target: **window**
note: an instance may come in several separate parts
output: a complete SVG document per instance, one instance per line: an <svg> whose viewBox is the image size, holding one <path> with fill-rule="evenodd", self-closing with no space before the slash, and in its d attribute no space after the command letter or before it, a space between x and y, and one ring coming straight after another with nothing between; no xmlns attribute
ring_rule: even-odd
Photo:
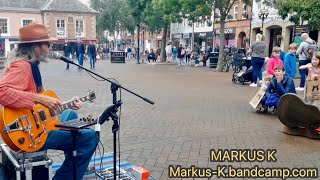
<svg viewBox="0 0 320 180"><path fill-rule="evenodd" d="M242 9L242 19L247 19L247 5L245 4L243 4Z"/></svg>
<svg viewBox="0 0 320 180"><path fill-rule="evenodd" d="M202 20L201 23L201 27L205 27L205 21Z"/></svg>
<svg viewBox="0 0 320 180"><path fill-rule="evenodd" d="M84 37L84 21L82 20L76 20L76 37Z"/></svg>
<svg viewBox="0 0 320 180"><path fill-rule="evenodd" d="M199 22L197 21L196 23L196 27L199 27Z"/></svg>
<svg viewBox="0 0 320 180"><path fill-rule="evenodd" d="M22 26L25 26L33 22L35 20L31 19L22 19Z"/></svg>
<svg viewBox="0 0 320 180"><path fill-rule="evenodd" d="M233 19L236 20L238 19L238 5L236 5L235 7L234 5L234 10Z"/></svg>
<svg viewBox="0 0 320 180"><path fill-rule="evenodd" d="M60 37L65 37L66 35L66 29L65 20L57 20L57 36Z"/></svg>
<svg viewBox="0 0 320 180"><path fill-rule="evenodd" d="M4 18L0 18L0 24L1 34L8 34L8 19Z"/></svg>

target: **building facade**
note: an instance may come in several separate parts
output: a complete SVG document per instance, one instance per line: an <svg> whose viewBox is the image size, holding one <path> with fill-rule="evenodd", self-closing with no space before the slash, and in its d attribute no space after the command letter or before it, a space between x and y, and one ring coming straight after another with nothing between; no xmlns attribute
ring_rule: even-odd
<svg viewBox="0 0 320 180"><path fill-rule="evenodd" d="M34 22L45 25L48 29L50 36L57 38L59 40L54 43L53 50L62 50L65 39L67 39L72 42L76 42L77 37L81 39L86 43L90 40L96 40L96 11L88 7L77 0L70 0L66 1L62 0L12 0L10 1L0 0L0 27L1 31L0 36L0 56L6 57L8 53L15 46L15 42L19 41L19 29L24 26L32 22Z"/></svg>
<svg viewBox="0 0 320 180"><path fill-rule="evenodd" d="M253 16L251 28L252 33L251 34L251 42L253 42L257 33L261 33L264 37L264 42L266 42L268 49L265 55L270 57L273 46L278 46L286 52L290 43L294 42L294 33L295 25L289 21L289 17L283 20L281 16L279 16L277 11L275 8L264 5L261 1L257 2L254 0L253 3ZM320 34L318 30L314 30L312 31L307 31L312 39L320 43ZM266 9L268 11L268 15L266 19L265 18L263 23L261 18L259 18L259 13L262 9ZM261 29L262 27L263 25L263 29Z"/></svg>
<svg viewBox="0 0 320 180"><path fill-rule="evenodd" d="M251 6L245 4L242 0L238 0L231 8L228 17L226 21L224 33L225 35L225 40L224 44L227 46L230 46L238 48L247 48L249 42L246 42L246 39L249 39L250 35L250 27L252 15L251 14ZM214 29L214 42L215 46L220 46L220 32L221 34L220 27L219 18L215 18Z"/></svg>

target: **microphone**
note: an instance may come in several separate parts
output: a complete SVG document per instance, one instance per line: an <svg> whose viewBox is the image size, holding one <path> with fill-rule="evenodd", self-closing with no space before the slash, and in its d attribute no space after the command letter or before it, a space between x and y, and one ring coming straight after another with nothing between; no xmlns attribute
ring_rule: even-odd
<svg viewBox="0 0 320 180"><path fill-rule="evenodd" d="M50 54L50 58L59 59L65 61L63 62L74 64L74 63L71 59L64 56L57 52L51 52Z"/></svg>

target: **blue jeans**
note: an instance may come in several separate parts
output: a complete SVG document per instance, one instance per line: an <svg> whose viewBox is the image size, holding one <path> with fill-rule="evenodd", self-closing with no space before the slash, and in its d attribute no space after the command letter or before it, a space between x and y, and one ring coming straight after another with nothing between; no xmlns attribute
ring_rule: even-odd
<svg viewBox="0 0 320 180"><path fill-rule="evenodd" d="M179 65L183 65L184 63L184 57L180 57L182 58L179 58Z"/></svg>
<svg viewBox="0 0 320 180"><path fill-rule="evenodd" d="M305 86L306 76L308 75L308 71L307 69L301 70L299 68L299 72L301 76L300 87L304 88L303 87ZM312 60L299 60L299 67L303 65L305 65L312 62L310 61Z"/></svg>
<svg viewBox="0 0 320 180"><path fill-rule="evenodd" d="M257 83L257 78L259 77L260 80L262 80L262 72L261 70L264 64L264 60L265 60L264 58L256 57L252 57L251 62L251 64L253 68L253 83L257 84L255 83Z"/></svg>
<svg viewBox="0 0 320 180"><path fill-rule="evenodd" d="M53 179L58 180L69 180L73 179L73 158L72 154L73 148L73 140L72 135L70 131L60 130L55 130L50 132L45 145L40 149L43 150L52 149L56 150L60 150L64 151L65 156L65 160L60 168L57 170ZM86 171L97 145L98 141L97 137L96 132L90 129L83 129L85 130L80 130L77 136L77 179L83 179L84 174ZM71 110L67 110L58 116L61 122L64 122L70 120L77 119L78 117L75 111Z"/></svg>
<svg viewBox="0 0 320 180"><path fill-rule="evenodd" d="M95 68L95 58L96 58L95 54L89 54L90 64L91 69L94 68Z"/></svg>
<svg viewBox="0 0 320 180"><path fill-rule="evenodd" d="M79 63L79 65L83 66L83 62L84 54L77 54L77 58Z"/></svg>

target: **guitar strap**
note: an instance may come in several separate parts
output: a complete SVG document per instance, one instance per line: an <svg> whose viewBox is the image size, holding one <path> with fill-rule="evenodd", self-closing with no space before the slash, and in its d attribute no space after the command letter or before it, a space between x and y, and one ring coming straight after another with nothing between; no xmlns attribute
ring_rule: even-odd
<svg viewBox="0 0 320 180"><path fill-rule="evenodd" d="M39 68L39 66L40 62L38 61L33 62L35 63L30 63L32 71L33 76L37 89L37 93L43 92L43 88L41 74Z"/></svg>

